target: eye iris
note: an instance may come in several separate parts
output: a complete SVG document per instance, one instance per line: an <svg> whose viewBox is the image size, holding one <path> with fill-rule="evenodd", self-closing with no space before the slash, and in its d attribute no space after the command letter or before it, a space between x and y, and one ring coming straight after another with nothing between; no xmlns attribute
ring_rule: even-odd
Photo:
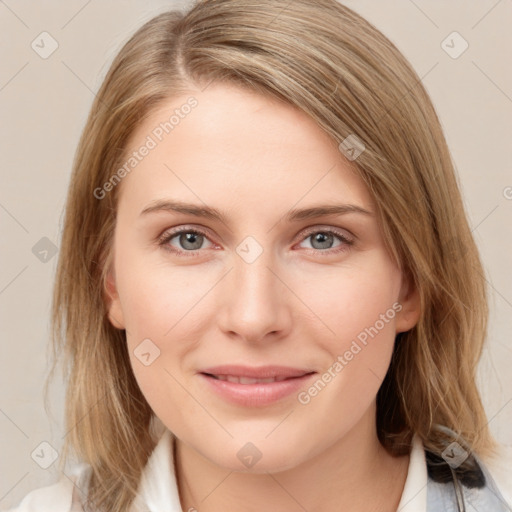
<svg viewBox="0 0 512 512"><path fill-rule="evenodd" d="M334 235L326 233L320 232L312 236L312 246L317 249L323 249L330 248L330 244L332 245L333 240L333 236ZM319 242L319 246L314 245Z"/></svg>
<svg viewBox="0 0 512 512"><path fill-rule="evenodd" d="M187 233L180 234L179 241L183 248L191 250L195 250L200 248L202 244L203 240L203 236L196 233L191 232ZM188 244L192 244L192 247L186 245Z"/></svg>
<svg viewBox="0 0 512 512"><path fill-rule="evenodd" d="M203 242L204 236L199 233L193 232L186 232L179 234L179 242L182 248L193 251L201 248ZM313 248L318 249L328 249L332 246L334 239L334 235L328 232L318 232L308 237L313 240L311 243Z"/></svg>

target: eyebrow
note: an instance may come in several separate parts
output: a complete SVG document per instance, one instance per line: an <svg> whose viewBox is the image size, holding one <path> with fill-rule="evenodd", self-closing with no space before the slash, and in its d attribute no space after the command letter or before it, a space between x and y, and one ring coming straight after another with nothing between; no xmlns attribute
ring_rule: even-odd
<svg viewBox="0 0 512 512"><path fill-rule="evenodd" d="M154 212L159 212L166 211L186 214L218 221L226 224L226 216L217 209L206 205L202 206L186 202L170 200L155 200L144 208L140 214L141 217ZM285 220L289 222L311 219L323 216L332 215L340 215L354 213L372 216L372 212L358 205L350 204L337 204L335 205L320 205L308 208L300 209L291 209L285 216Z"/></svg>

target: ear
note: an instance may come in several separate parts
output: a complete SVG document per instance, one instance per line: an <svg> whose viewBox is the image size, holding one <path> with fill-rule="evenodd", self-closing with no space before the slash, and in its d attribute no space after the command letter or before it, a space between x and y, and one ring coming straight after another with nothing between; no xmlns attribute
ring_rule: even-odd
<svg viewBox="0 0 512 512"><path fill-rule="evenodd" d="M112 265L107 274L105 282L105 290L107 297L107 307L109 320L113 326L119 329L125 329L125 324L119 296L117 289L115 273Z"/></svg>
<svg viewBox="0 0 512 512"><path fill-rule="evenodd" d="M395 323L396 333L405 332L413 328L419 320L421 312L421 303L419 291L415 285L412 278L405 276L403 277L398 303L402 306L400 310L397 314Z"/></svg>

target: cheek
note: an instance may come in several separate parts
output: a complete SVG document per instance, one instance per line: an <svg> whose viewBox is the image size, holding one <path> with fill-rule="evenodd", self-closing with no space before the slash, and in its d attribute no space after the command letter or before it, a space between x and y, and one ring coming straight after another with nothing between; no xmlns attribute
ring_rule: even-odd
<svg viewBox="0 0 512 512"><path fill-rule="evenodd" d="M132 258L128 255L118 262L117 279L118 279L123 313L129 336L133 342L147 338L163 341L173 337L186 326L190 329L190 318L194 315L196 307L201 301L215 282L215 277L207 269L201 270L195 265L172 268L171 264L166 263L165 258L155 253L155 255L134 254Z"/></svg>
<svg viewBox="0 0 512 512"><path fill-rule="evenodd" d="M338 411L333 414L334 424L341 421L348 410L352 411L356 416L367 408L374 398L387 371L394 347L395 333L395 319L402 306L397 302L400 286L400 272L381 254L377 254L363 265L334 269L329 279L316 280L316 285L311 279L304 283L303 294L308 290L308 304L322 321L315 320L309 324L314 331L309 334L325 354L323 373L319 376L321 381L313 389L305 390L302 403L311 403L313 409L327 407L332 411Z"/></svg>
<svg viewBox="0 0 512 512"><path fill-rule="evenodd" d="M205 326L214 321L215 311L208 299L208 293L218 280L218 276L206 268L200 271L199 266L184 266L174 269L160 256L158 260L149 256L135 253L125 254L116 264L116 274L126 327L128 349L132 368L139 387L150 405L159 417L166 417L167 410L193 411L190 395L183 389L184 375L189 367L189 356L194 350Z"/></svg>
<svg viewBox="0 0 512 512"><path fill-rule="evenodd" d="M190 321L194 312L193 306L200 298L192 285L186 285L186 280L179 280L180 273L176 272L174 276L167 272L145 272L141 271L130 283L126 290L127 295L123 308L127 325L127 343L132 368L139 387L154 412L167 425L175 426L177 409L183 415L193 414L193 405L187 392L183 376L183 370L188 355L195 347L194 339L197 339L196 327Z"/></svg>
<svg viewBox="0 0 512 512"><path fill-rule="evenodd" d="M296 279L298 283L302 282L299 294L306 297L306 302L316 319L315 323L318 327L317 339L322 340L325 347L339 351L348 345L354 339L359 338L363 343L369 329L375 336L374 326L382 337L394 339L394 321L398 308L397 303L400 287L400 272L382 254L376 252L372 258L368 257L358 265L334 268L327 274L320 276L313 276L308 279ZM321 328L323 335L318 337Z"/></svg>
<svg viewBox="0 0 512 512"><path fill-rule="evenodd" d="M170 381L169 385L173 388L172 376L182 372L188 353L192 351L199 336L199 323L193 321L201 311L200 300L207 290L206 286L187 286L184 281L179 279L179 272L174 276L168 275L157 278L140 273L136 279L131 280L123 308L127 329L127 342L134 372L143 392L150 394L153 387L158 388L162 381ZM150 362L151 372L146 369L145 362Z"/></svg>

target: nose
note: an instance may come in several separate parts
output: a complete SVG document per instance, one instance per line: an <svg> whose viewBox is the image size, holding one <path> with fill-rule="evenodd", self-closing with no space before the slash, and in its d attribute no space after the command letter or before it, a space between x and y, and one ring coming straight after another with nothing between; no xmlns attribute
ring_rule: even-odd
<svg viewBox="0 0 512 512"><path fill-rule="evenodd" d="M249 263L242 258L235 254L233 268L228 275L222 289L223 297L218 297L220 305L217 316L219 327L223 333L230 337L249 342L263 342L267 340L274 341L287 335L292 327L292 315L291 311L293 295L284 283L285 280L271 259L264 251L255 262Z"/></svg>

